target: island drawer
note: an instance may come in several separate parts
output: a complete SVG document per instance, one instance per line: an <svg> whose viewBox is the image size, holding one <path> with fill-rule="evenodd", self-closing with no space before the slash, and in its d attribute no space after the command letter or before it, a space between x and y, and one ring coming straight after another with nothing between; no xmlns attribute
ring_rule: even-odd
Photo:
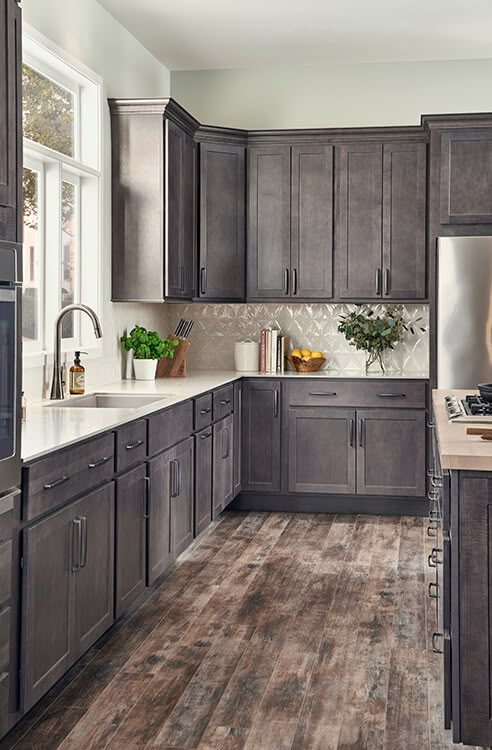
<svg viewBox="0 0 492 750"><path fill-rule="evenodd" d="M212 422L212 393L208 393L199 397L194 400L194 427L195 431L199 431L209 426Z"/></svg>
<svg viewBox="0 0 492 750"><path fill-rule="evenodd" d="M111 479L114 472L114 433L106 433L93 439L50 454L24 468L22 503L22 519L29 521L38 517L77 496Z"/></svg>
<svg viewBox="0 0 492 750"><path fill-rule="evenodd" d="M323 380L314 378L293 382L288 382L288 405L293 406L321 406L378 407L426 408L426 381L388 380L369 381L365 380Z"/></svg>
<svg viewBox="0 0 492 750"><path fill-rule="evenodd" d="M153 456L175 445L184 439L191 436L193 432L193 405L191 401L187 401L183 403L150 416L148 420L148 426L149 456Z"/></svg>
<svg viewBox="0 0 492 750"><path fill-rule="evenodd" d="M116 431L116 471L119 473L144 461L147 454L147 421L142 419L123 426Z"/></svg>

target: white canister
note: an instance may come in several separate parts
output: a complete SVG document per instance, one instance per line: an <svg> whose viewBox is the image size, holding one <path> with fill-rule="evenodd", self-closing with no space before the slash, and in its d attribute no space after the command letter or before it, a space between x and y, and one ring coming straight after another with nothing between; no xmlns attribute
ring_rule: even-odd
<svg viewBox="0 0 492 750"><path fill-rule="evenodd" d="M242 342L236 342L234 346L234 353L235 367L236 371L245 372L259 372L259 343L248 339Z"/></svg>

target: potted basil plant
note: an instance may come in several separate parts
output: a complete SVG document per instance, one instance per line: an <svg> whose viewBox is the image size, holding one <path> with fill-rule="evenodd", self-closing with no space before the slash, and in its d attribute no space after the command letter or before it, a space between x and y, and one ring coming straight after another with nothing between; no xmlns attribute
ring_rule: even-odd
<svg viewBox="0 0 492 750"><path fill-rule="evenodd" d="M179 343L178 339L162 339L156 331L149 331L144 327L135 325L128 336L123 335L120 340L126 352L133 351L133 361L135 377L136 380L152 380L155 378L158 360L163 357L174 358L175 350Z"/></svg>

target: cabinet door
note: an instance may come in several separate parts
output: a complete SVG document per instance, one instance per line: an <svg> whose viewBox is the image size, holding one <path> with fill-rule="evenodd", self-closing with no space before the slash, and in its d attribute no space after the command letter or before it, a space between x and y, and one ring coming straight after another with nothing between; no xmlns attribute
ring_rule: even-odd
<svg viewBox="0 0 492 750"><path fill-rule="evenodd" d="M382 288L382 167L382 144L374 143L351 143L338 146L337 212L336 231L336 255L338 294L341 298L370 299L381 296Z"/></svg>
<svg viewBox="0 0 492 750"><path fill-rule="evenodd" d="M248 260L248 298L282 298L290 295L290 147L272 146L253 147L248 149L249 169Z"/></svg>
<svg viewBox="0 0 492 750"><path fill-rule="evenodd" d="M384 145L383 167L384 171L383 182L383 296L393 299L415 299L425 297L426 289L425 279L426 265L426 143L395 143Z"/></svg>
<svg viewBox="0 0 492 750"><path fill-rule="evenodd" d="M75 578L79 560L81 523L72 505L25 529L23 536L22 606L23 610L21 645L21 701L23 710L28 710L55 684L77 659L74 638Z"/></svg>
<svg viewBox="0 0 492 750"><path fill-rule="evenodd" d="M492 596L492 575L491 560L492 538L492 481L489 475L481 476L476 472L460 472L458 515L459 551L453 549L453 558L456 553L455 575L460 583L455 586L460 600L452 605L459 614L459 630L455 630L458 651L460 684L453 683L453 704L456 687L459 689L458 698L459 716L453 712L453 725L460 721L460 737L454 739L467 745L486 747L492 745L492 720L490 708L492 701L492 688L490 676L490 665L492 657L492 635L489 619ZM453 639L453 661L456 659ZM458 539L453 539L453 545L458 546Z"/></svg>
<svg viewBox="0 0 492 750"><path fill-rule="evenodd" d="M326 146L297 146L292 148L292 208L291 268L292 280L291 297L298 299L309 298L328 299L332 297L333 251L333 145Z"/></svg>
<svg viewBox="0 0 492 750"><path fill-rule="evenodd" d="M189 438L171 451L171 491L170 514L171 544L171 554L174 559L187 548L193 539L194 526L193 522L194 500L194 445L193 438Z"/></svg>
<svg viewBox="0 0 492 750"><path fill-rule="evenodd" d="M0 0L0 240L21 241L21 222L20 189L22 166L21 75L21 12L16 0Z"/></svg>
<svg viewBox="0 0 492 750"><path fill-rule="evenodd" d="M280 381L267 379L243 381L242 438L242 492L280 492L281 458L281 426Z"/></svg>
<svg viewBox="0 0 492 750"><path fill-rule="evenodd" d="M233 421L234 443L233 491L233 497L236 497L241 491L241 454L242 450L241 433L242 394L242 382L238 381L234 383L234 404Z"/></svg>
<svg viewBox="0 0 492 750"><path fill-rule="evenodd" d="M207 427L195 436L195 499L194 532L195 537L199 535L212 521L212 456L213 434L212 427Z"/></svg>
<svg viewBox="0 0 492 750"><path fill-rule="evenodd" d="M120 617L145 589L146 553L147 478L146 473L146 465L144 464L123 475L115 482L116 496L116 570L115 613L116 617Z"/></svg>
<svg viewBox="0 0 492 750"><path fill-rule="evenodd" d="M231 501L233 497L233 471L234 449L233 415L230 415L213 426L213 517L216 518L219 514Z"/></svg>
<svg viewBox="0 0 492 750"><path fill-rule="evenodd" d="M75 578L75 610L76 614L75 633L75 647L79 656L86 652L110 626L114 619L114 484L113 482L86 496L75 505L76 518L81 522L82 545L81 543L80 569Z"/></svg>
<svg viewBox="0 0 492 750"><path fill-rule="evenodd" d="M289 492L298 493L355 493L356 487L355 474L356 458L355 435L355 411L332 408L291 408L288 413L288 439L289 443L288 456L289 463L288 472L288 484Z"/></svg>
<svg viewBox="0 0 492 750"><path fill-rule="evenodd" d="M200 230L199 297L234 300L243 300L245 296L245 213L246 209L245 196L245 147L232 144L219 144L201 143L200 148Z"/></svg>
<svg viewBox="0 0 492 750"><path fill-rule="evenodd" d="M425 494L425 467L426 445L425 412L416 410L374 409L357 412L358 429L357 484L357 494L401 496L415 496L420 497Z"/></svg>
<svg viewBox="0 0 492 750"><path fill-rule="evenodd" d="M440 224L492 224L492 130L483 128L470 128L444 132L441 137L440 211Z"/></svg>
<svg viewBox="0 0 492 750"><path fill-rule="evenodd" d="M172 121L165 120L166 167L165 172L166 187L165 224L165 263L166 295L175 298L190 298L194 295L195 255L196 187L195 145L193 138Z"/></svg>
<svg viewBox="0 0 492 750"><path fill-rule="evenodd" d="M170 504L171 482L171 463L173 448L148 462L149 492L148 500L147 567L147 585L151 584L168 568L172 561L170 531Z"/></svg>

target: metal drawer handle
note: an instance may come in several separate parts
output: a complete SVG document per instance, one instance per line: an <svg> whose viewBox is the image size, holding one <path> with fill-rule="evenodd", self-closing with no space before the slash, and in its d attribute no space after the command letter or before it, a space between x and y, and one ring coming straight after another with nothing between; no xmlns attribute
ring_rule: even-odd
<svg viewBox="0 0 492 750"><path fill-rule="evenodd" d="M285 294L288 295L289 293L289 270L287 267L284 271L284 282Z"/></svg>
<svg viewBox="0 0 492 750"><path fill-rule="evenodd" d="M431 421L427 422L427 427L432 430L433 429L435 428L435 422Z"/></svg>
<svg viewBox="0 0 492 750"><path fill-rule="evenodd" d="M364 421L363 419L359 419L359 447L363 447L364 441L364 434L363 436L364 428Z"/></svg>
<svg viewBox="0 0 492 750"><path fill-rule="evenodd" d="M337 395L337 392L308 392L308 395L317 397L320 396L326 396L328 397Z"/></svg>
<svg viewBox="0 0 492 750"><path fill-rule="evenodd" d="M144 441L142 440L138 440L133 443L125 445L126 450L132 450L143 445Z"/></svg>
<svg viewBox="0 0 492 750"><path fill-rule="evenodd" d="M201 415L205 415L211 412L213 410L210 408L204 408L206 409L201 409L200 412Z"/></svg>
<svg viewBox="0 0 492 750"><path fill-rule="evenodd" d="M105 464L109 461L111 457L107 457L105 456L98 460L90 463L88 464L88 468L91 469L97 468Z"/></svg>
<svg viewBox="0 0 492 750"><path fill-rule="evenodd" d="M349 423L349 443L350 447L354 447L355 420L350 418Z"/></svg>
<svg viewBox="0 0 492 750"><path fill-rule="evenodd" d="M443 633L438 632L434 632L432 635L432 649L433 653L439 654L443 654L443 649L437 646L438 639L442 639L444 637Z"/></svg>
<svg viewBox="0 0 492 750"><path fill-rule="evenodd" d="M200 439L204 440L210 438L212 434L213 433L209 432L208 433L200 435Z"/></svg>
<svg viewBox="0 0 492 750"><path fill-rule="evenodd" d="M230 451L229 428L224 428L223 433L223 442L222 459L224 460L228 458L229 458L230 452ZM224 447L224 438L226 439L225 444L225 450Z"/></svg>
<svg viewBox="0 0 492 750"><path fill-rule="evenodd" d="M220 401L221 405L226 405L230 403L231 403L231 399L223 399Z"/></svg>
<svg viewBox="0 0 492 750"><path fill-rule="evenodd" d="M203 266L200 271L200 288L201 294L206 294L207 282L207 269Z"/></svg>
<svg viewBox="0 0 492 750"><path fill-rule="evenodd" d="M292 271L293 279L293 289L292 293L294 296L297 295L298 287L298 273L296 268L295 267Z"/></svg>
<svg viewBox="0 0 492 750"><path fill-rule="evenodd" d="M79 571L81 566L81 559L82 537L82 526L81 521L78 517L72 521L72 527L74 531L73 538L73 551L72 556L73 560L72 565L72 572L75 573ZM77 548L77 560L75 560L75 551ZM77 532L76 540L75 537L75 532Z"/></svg>
<svg viewBox="0 0 492 750"><path fill-rule="evenodd" d="M275 389L274 394L274 418L278 418L279 408L279 393L277 389Z"/></svg>
<svg viewBox="0 0 492 750"><path fill-rule="evenodd" d="M383 398L406 398L406 394L404 393L378 393L377 396Z"/></svg>
<svg viewBox="0 0 492 750"><path fill-rule="evenodd" d="M376 295L379 296L381 295L381 268L378 268L376 271L375 283L376 289Z"/></svg>
<svg viewBox="0 0 492 750"><path fill-rule="evenodd" d="M389 295L390 291L390 269L385 267L384 272L384 293L385 295Z"/></svg>
<svg viewBox="0 0 492 750"><path fill-rule="evenodd" d="M69 476L64 475L58 479L44 485L44 489L47 490L55 488L65 483L69 480Z"/></svg>
<svg viewBox="0 0 492 750"><path fill-rule="evenodd" d="M150 517L150 501L151 481L150 477L145 477L145 483L146 487L144 507L144 518L147 519Z"/></svg>

